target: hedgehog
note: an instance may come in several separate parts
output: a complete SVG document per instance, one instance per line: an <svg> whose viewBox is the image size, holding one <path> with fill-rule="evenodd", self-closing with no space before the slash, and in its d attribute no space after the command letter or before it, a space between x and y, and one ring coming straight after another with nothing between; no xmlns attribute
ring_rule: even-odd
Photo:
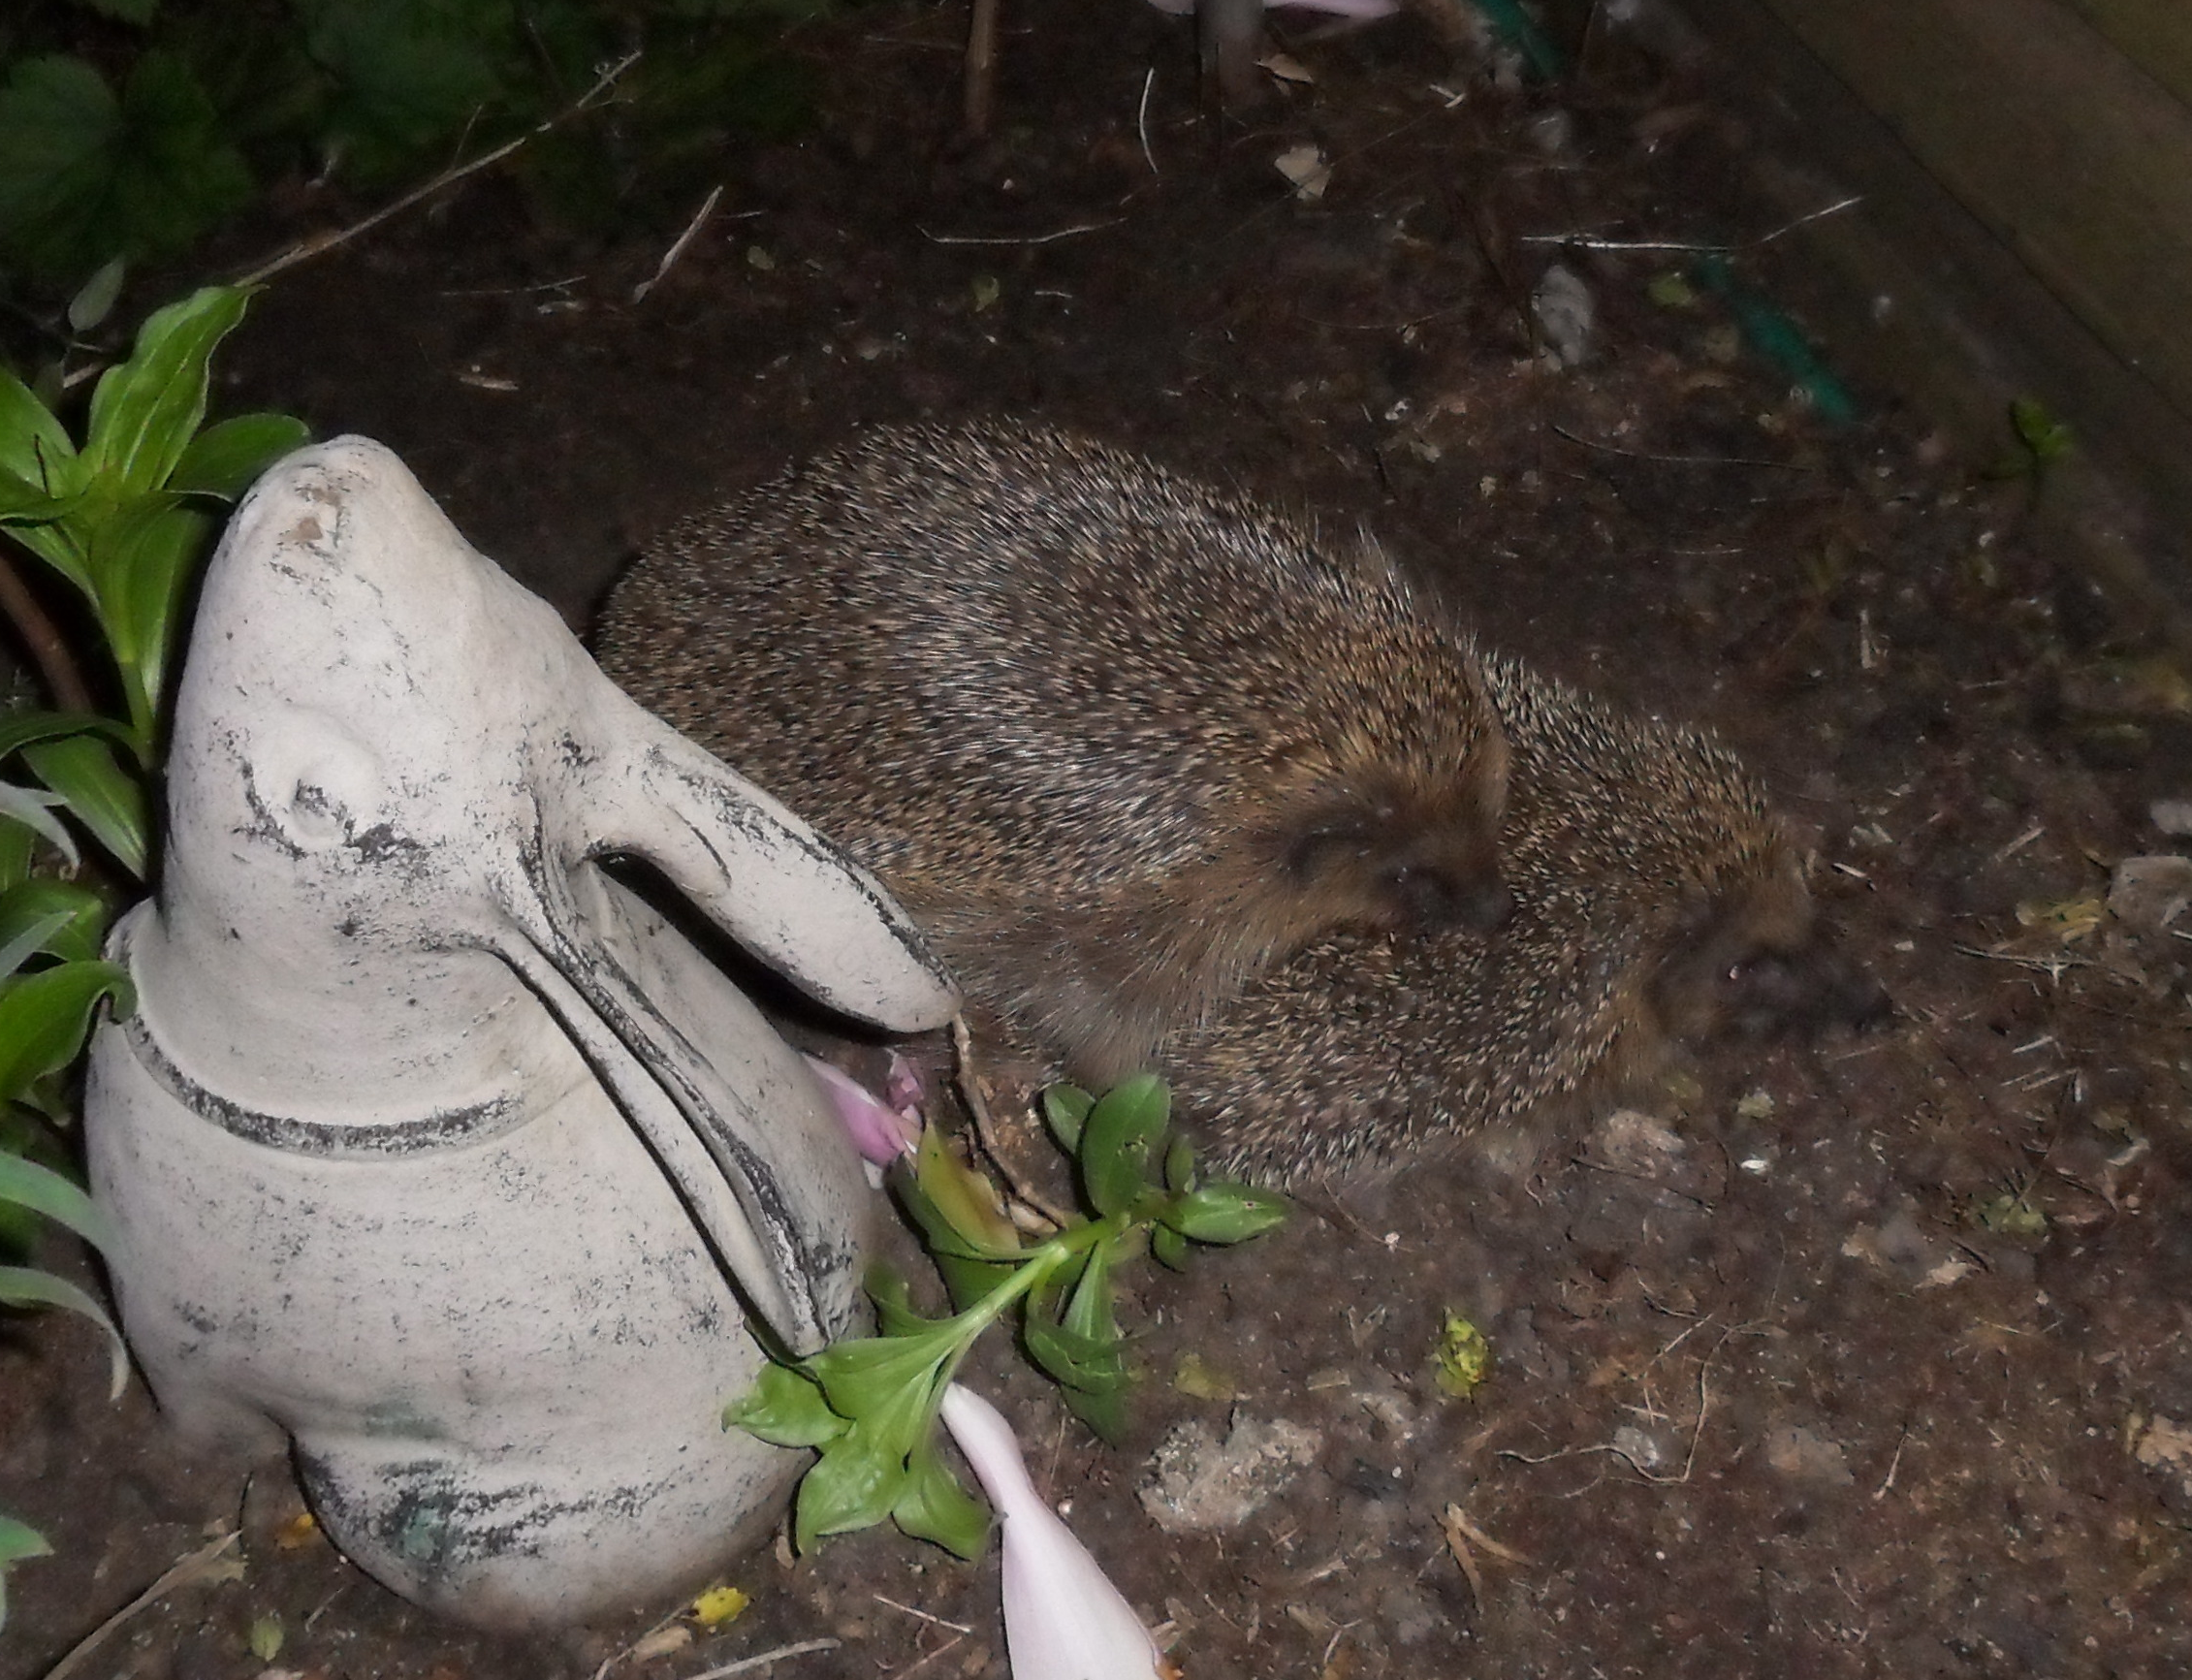
<svg viewBox="0 0 2192 1680"><path fill-rule="evenodd" d="M1435 1145L1488 1126L1538 1128L1565 1113L1602 1105L1662 1070L1678 1045L1731 1035L1757 1039L1836 1023L1866 1027L1888 1012L1886 994L1834 949L1819 926L1799 853L1760 787L1726 747L1697 730L1628 714L1508 657L1486 652L1479 661L1513 753L1504 852L1515 912L1495 936L1452 929L1412 943L1350 930L1312 943L1255 982L1222 1014L1174 1039L1163 1065L1215 1170L1290 1189L1379 1173L1420 1158Z"/></svg>
<svg viewBox="0 0 2192 1680"><path fill-rule="evenodd" d="M1257 978L1321 938L1370 938L1401 951L1421 940L1493 934L1513 906L1499 861L1510 755L1470 635L1414 591L1372 538L1328 539L1311 525L1080 435L1041 427L889 428L683 524L645 555L611 594L596 640L601 664L635 697L790 805L878 875L939 947L970 998L1076 1078L1102 1087L1158 1060L1169 1035L1212 1023Z"/></svg>

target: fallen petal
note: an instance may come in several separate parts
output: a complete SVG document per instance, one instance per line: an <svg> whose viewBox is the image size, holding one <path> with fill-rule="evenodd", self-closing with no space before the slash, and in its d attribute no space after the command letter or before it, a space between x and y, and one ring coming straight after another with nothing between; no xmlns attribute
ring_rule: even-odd
<svg viewBox="0 0 2192 1680"><path fill-rule="evenodd" d="M946 1391L939 1412L1001 1519L1003 1601L1009 1662L1013 1680L1162 1680L1173 1671L1132 1608L1064 1522L1033 1488L1009 1425L986 1400L955 1382Z"/></svg>
<svg viewBox="0 0 2192 1680"><path fill-rule="evenodd" d="M919 1126L919 1111L925 1106L927 1095L920 1070L895 1048L890 1055L884 1101L904 1118L907 1118L917 1133Z"/></svg>
<svg viewBox="0 0 2192 1680"><path fill-rule="evenodd" d="M870 1161L884 1166L912 1148L920 1133L918 1117L908 1118L897 1112L842 1070L812 1055L803 1058L823 1089L860 1154Z"/></svg>

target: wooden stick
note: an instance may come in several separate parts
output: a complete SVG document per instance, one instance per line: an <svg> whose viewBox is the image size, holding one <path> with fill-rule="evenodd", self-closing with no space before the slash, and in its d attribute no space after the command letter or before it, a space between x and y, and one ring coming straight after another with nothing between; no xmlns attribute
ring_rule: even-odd
<svg viewBox="0 0 2192 1680"><path fill-rule="evenodd" d="M174 1590L203 1575L218 1559L240 1539L240 1530L231 1529L175 1563L138 1597L103 1622L73 1648L47 1674L44 1680L65 1680L83 1665L94 1651L114 1632Z"/></svg>
<svg viewBox="0 0 2192 1680"><path fill-rule="evenodd" d="M964 91L964 121L967 138L978 140L988 138L993 116L999 0L972 0L969 39L966 54Z"/></svg>
<svg viewBox="0 0 2192 1680"><path fill-rule="evenodd" d="M93 713L100 710L92 698L73 650L8 555L0 552L0 608L16 628L37 664L55 707L63 712Z"/></svg>
<svg viewBox="0 0 2192 1680"><path fill-rule="evenodd" d="M531 140L592 106L642 55L636 50L608 67L577 101L527 132L468 162L446 169L422 185L349 227L309 237L238 277L232 284L242 286L256 285L292 267L356 238L434 194L505 158Z"/></svg>

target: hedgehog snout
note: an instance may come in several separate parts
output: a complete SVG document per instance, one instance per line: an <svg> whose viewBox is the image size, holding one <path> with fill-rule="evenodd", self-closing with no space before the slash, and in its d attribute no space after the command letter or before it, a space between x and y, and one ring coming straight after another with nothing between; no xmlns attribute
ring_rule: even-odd
<svg viewBox="0 0 2192 1680"><path fill-rule="evenodd" d="M1697 1039L1725 1035L1759 1040L1799 1035L1833 1027L1867 1029L1889 1018L1892 1007L1881 985L1838 949L1815 922L1807 893L1790 880L1769 878L1736 901L1694 916L1660 965L1653 986L1655 1007L1666 1029L1678 1037Z"/></svg>
<svg viewBox="0 0 2192 1680"><path fill-rule="evenodd" d="M1731 1033L1750 1038L1769 1038L1832 1027L1868 1030L1886 1022L1892 1014L1891 1001L1878 981L1822 939L1795 950L1763 950L1731 964L1720 981L1725 993L1721 1011Z"/></svg>

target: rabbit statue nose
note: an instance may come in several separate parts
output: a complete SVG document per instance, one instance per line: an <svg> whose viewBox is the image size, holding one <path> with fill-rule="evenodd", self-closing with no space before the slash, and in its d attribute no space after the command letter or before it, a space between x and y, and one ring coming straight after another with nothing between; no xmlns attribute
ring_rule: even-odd
<svg viewBox="0 0 2192 1680"><path fill-rule="evenodd" d="M478 1624L577 1619L698 1578L768 1528L802 1460L720 1425L764 1360L750 1321L794 1351L811 1351L854 1323L868 1193L851 1147L803 1065L735 985L653 905L671 893L823 1005L897 1031L941 1025L958 1005L949 982L882 890L802 821L621 695L550 610L469 547L391 452L348 437L290 456L245 499L211 564L178 696L160 890L117 926L112 949L137 983L138 1010L96 1034L85 1115L93 1190L121 1233L110 1260L127 1336L165 1411L189 1432L291 1440L306 1492L333 1540L403 1596Z"/></svg>

